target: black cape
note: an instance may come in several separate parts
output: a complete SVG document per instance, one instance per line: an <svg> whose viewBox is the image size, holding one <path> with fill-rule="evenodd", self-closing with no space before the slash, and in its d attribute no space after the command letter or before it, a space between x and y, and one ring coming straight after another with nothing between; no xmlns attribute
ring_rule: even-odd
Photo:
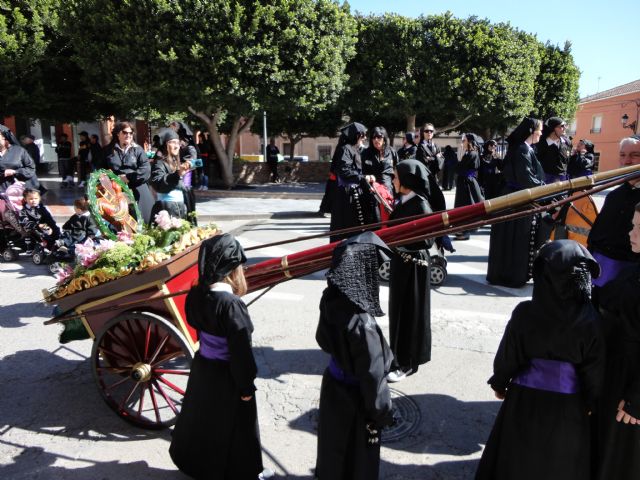
<svg viewBox="0 0 640 480"><path fill-rule="evenodd" d="M595 405L597 396L601 390L604 365L604 343L599 327L599 316L590 302L567 312L557 305L535 306L531 300L517 305L507 326L494 360L494 374L489 381L494 390L506 394L481 459L475 480L588 480L591 476L591 447L590 442L591 420L588 414ZM560 393L536 389L510 383L511 379L534 358L571 362L576 369L581 391L574 394ZM559 321L558 316L567 319Z"/></svg>
<svg viewBox="0 0 640 480"><path fill-rule="evenodd" d="M588 239L589 251L601 253L612 259L626 261L640 261L640 254L631 252L628 233L631 228L631 222L633 217L635 205L640 201L640 189L634 188L626 182L607 194L604 204L591 229Z"/></svg>
<svg viewBox="0 0 640 480"><path fill-rule="evenodd" d="M597 480L626 480L637 479L640 471L640 426L615 422L615 417L620 400L626 400L625 411L636 418L640 418L640 299L640 267L634 266L622 271L618 278L599 289L599 301L603 315L608 349L605 382L601 404L598 413L598 454L597 458L598 472Z"/></svg>
<svg viewBox="0 0 640 480"><path fill-rule="evenodd" d="M494 224L491 229L487 276L487 281L492 284L518 288L524 285L531 277L530 266L535 253L544 240L538 237L539 216L535 215L511 221ZM544 174L533 150L526 143L522 143L509 149L505 158L504 171L505 185L502 195L525 189L543 185Z"/></svg>
<svg viewBox="0 0 640 480"><path fill-rule="evenodd" d="M368 445L366 426L369 421L380 427L392 424L391 400L386 378L392 359L392 354L374 317L351 302L335 287L330 286L324 291L320 305L320 318L315 338L322 350L331 355L339 367L352 378L357 380L357 384L349 384L336 380L327 369L323 376L320 398L320 409L318 429L318 447L316 469L316 478L323 480L369 480L378 478L380 445Z"/></svg>
<svg viewBox="0 0 640 480"><path fill-rule="evenodd" d="M136 220L141 220L148 224L151 219L151 211L153 206L154 200L148 185L151 172L151 166L145 152L140 146L136 145L131 146L125 154L116 144L106 159L107 167L113 171L116 175L125 175L128 181L127 185L132 191L143 218Z"/></svg>
<svg viewBox="0 0 640 480"><path fill-rule="evenodd" d="M456 191L454 207L459 207L473 204L484 200L484 198L477 179L478 169L480 166L480 157L477 151L468 151L463 156L457 167Z"/></svg>
<svg viewBox="0 0 640 480"><path fill-rule="evenodd" d="M230 357L229 361L210 360L196 353L193 363L181 411L174 429L170 450L171 458L181 471L196 479L255 480L263 469L257 417L254 381L257 371L251 348L251 335L253 328L246 306L238 297L230 293L217 291L204 293L195 287L187 296L186 305L187 320L196 330L227 338ZM250 401L242 401L240 397L254 395Z"/></svg>
<svg viewBox="0 0 640 480"><path fill-rule="evenodd" d="M415 368L431 360L430 292L429 256L427 250L430 246L430 241L422 241L397 248L397 253L391 260L389 287L389 322L390 344L395 357L396 367L410 367ZM390 216L390 219L402 218L432 212L428 201L420 195L416 195L404 203L397 204Z"/></svg>
<svg viewBox="0 0 640 480"><path fill-rule="evenodd" d="M35 164L33 160L27 151L19 145L11 145L7 151L0 158L0 192L4 192L16 180L24 181L26 187L37 188L39 184L37 178ZM15 175L6 177L4 175L4 171L8 169L12 169L16 171Z"/></svg>

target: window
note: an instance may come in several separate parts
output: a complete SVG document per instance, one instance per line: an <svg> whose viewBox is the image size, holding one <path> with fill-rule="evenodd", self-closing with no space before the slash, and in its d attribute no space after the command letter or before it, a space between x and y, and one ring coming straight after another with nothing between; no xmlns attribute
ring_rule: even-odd
<svg viewBox="0 0 640 480"><path fill-rule="evenodd" d="M592 118L592 126L590 130L590 133L599 133L601 132L602 120L602 116L603 115L599 114L598 115L594 115Z"/></svg>
<svg viewBox="0 0 640 480"><path fill-rule="evenodd" d="M317 146L318 154L318 158L320 161L327 162L331 161L331 156L332 146L330 145L319 145Z"/></svg>
<svg viewBox="0 0 640 480"><path fill-rule="evenodd" d="M576 132L577 128L577 122L575 119L568 127L566 133L566 134L570 136L574 136Z"/></svg>

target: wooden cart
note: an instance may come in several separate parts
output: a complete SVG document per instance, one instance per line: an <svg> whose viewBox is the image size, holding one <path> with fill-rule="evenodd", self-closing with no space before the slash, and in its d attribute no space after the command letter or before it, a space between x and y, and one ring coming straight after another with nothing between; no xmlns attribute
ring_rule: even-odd
<svg viewBox="0 0 640 480"><path fill-rule="evenodd" d="M131 423L147 428L162 428L173 424L180 410L197 341L196 332L186 323L185 310L186 292L178 295L173 294L188 290L197 276L197 261L200 243L155 266L52 301L67 319L70 314L77 314L93 341L91 360L93 375L104 400L120 416ZM55 318L47 323L57 323Z"/></svg>

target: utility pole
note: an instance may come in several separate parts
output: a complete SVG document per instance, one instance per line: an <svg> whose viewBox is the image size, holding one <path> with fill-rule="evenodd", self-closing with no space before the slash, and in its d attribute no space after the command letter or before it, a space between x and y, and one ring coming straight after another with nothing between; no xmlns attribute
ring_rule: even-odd
<svg viewBox="0 0 640 480"><path fill-rule="evenodd" d="M267 162L267 116L266 111L263 111L263 161Z"/></svg>

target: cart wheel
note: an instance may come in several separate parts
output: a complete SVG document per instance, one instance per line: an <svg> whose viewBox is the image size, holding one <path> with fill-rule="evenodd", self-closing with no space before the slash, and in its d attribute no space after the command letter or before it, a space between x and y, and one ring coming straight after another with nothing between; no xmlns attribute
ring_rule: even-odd
<svg viewBox="0 0 640 480"><path fill-rule="evenodd" d="M61 267L60 263L56 262L49 264L49 266L48 267L50 272L55 275L56 274L57 274Z"/></svg>
<svg viewBox="0 0 640 480"><path fill-rule="evenodd" d="M383 281L387 281L388 282L390 278L390 261L384 261L379 267L379 271L378 269L379 276Z"/></svg>
<svg viewBox="0 0 640 480"><path fill-rule="evenodd" d="M445 281L447 276L447 272L446 268L439 264L432 264L430 267L430 282L431 286L439 286Z"/></svg>
<svg viewBox="0 0 640 480"><path fill-rule="evenodd" d="M182 404L194 353L184 337L170 322L157 315L145 312L126 312L109 321L95 339L92 350L92 369L101 394L109 406L124 419L138 426L153 429L163 428L174 424Z"/></svg>
<svg viewBox="0 0 640 480"><path fill-rule="evenodd" d="M42 264L44 259L44 255L42 251L37 251L32 254L32 260L35 265L39 265Z"/></svg>
<svg viewBox="0 0 640 480"><path fill-rule="evenodd" d="M15 255L12 249L10 248L5 248L2 252L2 257L4 261L9 262L13 261L15 259Z"/></svg>

